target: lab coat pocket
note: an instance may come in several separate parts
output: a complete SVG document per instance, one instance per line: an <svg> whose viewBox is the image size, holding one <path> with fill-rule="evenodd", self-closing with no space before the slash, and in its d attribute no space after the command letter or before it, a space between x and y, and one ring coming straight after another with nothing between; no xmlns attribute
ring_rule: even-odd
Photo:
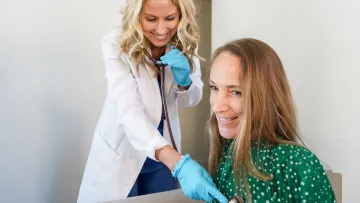
<svg viewBox="0 0 360 203"><path fill-rule="evenodd" d="M96 132L94 136L91 150L89 156L85 173L83 183L85 183L84 187L83 195L92 196L91 200L100 202L112 197L109 197L108 191L114 189L108 188L110 182L114 182L112 180L115 175L118 171L120 163L122 158L122 154L117 152L112 149L102 137L100 132Z"/></svg>

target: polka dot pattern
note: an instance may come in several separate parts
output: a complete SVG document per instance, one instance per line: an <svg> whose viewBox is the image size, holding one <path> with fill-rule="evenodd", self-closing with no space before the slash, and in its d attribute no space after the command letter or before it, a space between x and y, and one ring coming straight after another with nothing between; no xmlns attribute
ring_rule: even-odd
<svg viewBox="0 0 360 203"><path fill-rule="evenodd" d="M306 148L299 146L282 144L282 145L271 146L261 145L252 149L252 158L255 165L260 171L273 177L273 179L268 181L262 181L255 178L249 173L248 178L251 196L254 203L258 203L267 202L271 203L276 202L322 202L335 203L336 201L334 193L329 180L322 165L316 156ZM235 196L242 196L247 203L245 185L237 186L234 179L234 174L232 168L232 151L230 147L232 141L229 139L224 148L222 156L213 179L218 189L229 199Z"/></svg>

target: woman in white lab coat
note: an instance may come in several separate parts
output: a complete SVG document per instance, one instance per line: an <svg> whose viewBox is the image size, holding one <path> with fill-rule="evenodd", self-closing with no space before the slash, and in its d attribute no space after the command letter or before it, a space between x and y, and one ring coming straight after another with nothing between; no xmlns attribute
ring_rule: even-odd
<svg viewBox="0 0 360 203"><path fill-rule="evenodd" d="M106 70L107 86L107 97L95 131L78 198L78 203L100 202L123 199L128 197L147 194L175 189L175 177L179 181L185 195L190 198L210 202L215 198L222 202L227 202L226 198L217 190L207 171L187 155L183 156L173 148L181 149L180 130L177 106L183 107L197 105L202 97L202 86L199 60L196 52L199 39L198 27L194 18L195 8L192 0L128 0L123 10L122 31L115 31L103 37L101 41ZM174 143L171 142L167 125L165 120L167 116L173 133ZM153 64L158 63L163 65L164 82L160 80L159 68ZM162 84L168 112L165 116L164 102L160 94Z"/></svg>

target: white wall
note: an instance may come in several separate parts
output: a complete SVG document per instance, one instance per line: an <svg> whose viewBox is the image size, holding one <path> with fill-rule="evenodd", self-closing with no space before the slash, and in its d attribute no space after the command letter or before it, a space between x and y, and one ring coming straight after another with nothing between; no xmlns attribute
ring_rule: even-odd
<svg viewBox="0 0 360 203"><path fill-rule="evenodd" d="M243 37L252 37L265 41L275 49L284 63L297 105L301 132L308 145L329 168L336 172L341 172L343 176L343 202L357 202L358 198L356 191L360 177L358 170L360 169L360 146L360 106L360 59L359 55L360 39L360 2L353 0L334 1L324 0L283 1L279 0L268 1L264 0L228 0L224 1L214 0L212 7L212 50L230 40Z"/></svg>
<svg viewBox="0 0 360 203"><path fill-rule="evenodd" d="M104 67L101 54L100 37L111 29L113 25L119 23L120 17L118 13L122 0L93 1L77 0L50 1L46 0L21 1L17 0L1 0L0 5L0 158L0 196L1 202L58 203L67 203L76 201L78 191L90 145L90 141L105 98L105 88Z"/></svg>
<svg viewBox="0 0 360 203"><path fill-rule="evenodd" d="M0 3L0 161L0 202L57 203L65 203L76 202L77 195L90 146L91 139L105 98L106 83L104 75L105 72L100 45L100 37L120 23L121 17L117 12L126 0L87 1L83 0L78 1L68 0L57 1L35 0L31 1L3 0ZM184 151L189 153L202 164L206 165L208 152L206 144L204 131L209 109L208 98L208 88L204 86L204 100L196 107L181 109L180 115L183 134L182 146ZM207 58L210 56L211 34L211 0L194 0L199 10L198 21L203 34L199 51L200 55ZM203 68L207 68L207 63L203 63Z"/></svg>

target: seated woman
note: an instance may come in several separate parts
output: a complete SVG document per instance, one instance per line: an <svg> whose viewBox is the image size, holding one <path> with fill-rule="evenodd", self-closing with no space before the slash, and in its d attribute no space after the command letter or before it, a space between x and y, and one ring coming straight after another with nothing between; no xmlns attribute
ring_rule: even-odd
<svg viewBox="0 0 360 203"><path fill-rule="evenodd" d="M265 43L255 39L240 39L229 43L216 50L211 61L210 82L211 93L210 100L212 111L209 122L210 138L210 145L209 170L218 189L228 198L238 197L237 202L252 202L256 203L277 202L336 202L335 196L329 180L318 158L310 151L297 142L300 140L293 101L288 82L283 66L276 52Z"/></svg>

